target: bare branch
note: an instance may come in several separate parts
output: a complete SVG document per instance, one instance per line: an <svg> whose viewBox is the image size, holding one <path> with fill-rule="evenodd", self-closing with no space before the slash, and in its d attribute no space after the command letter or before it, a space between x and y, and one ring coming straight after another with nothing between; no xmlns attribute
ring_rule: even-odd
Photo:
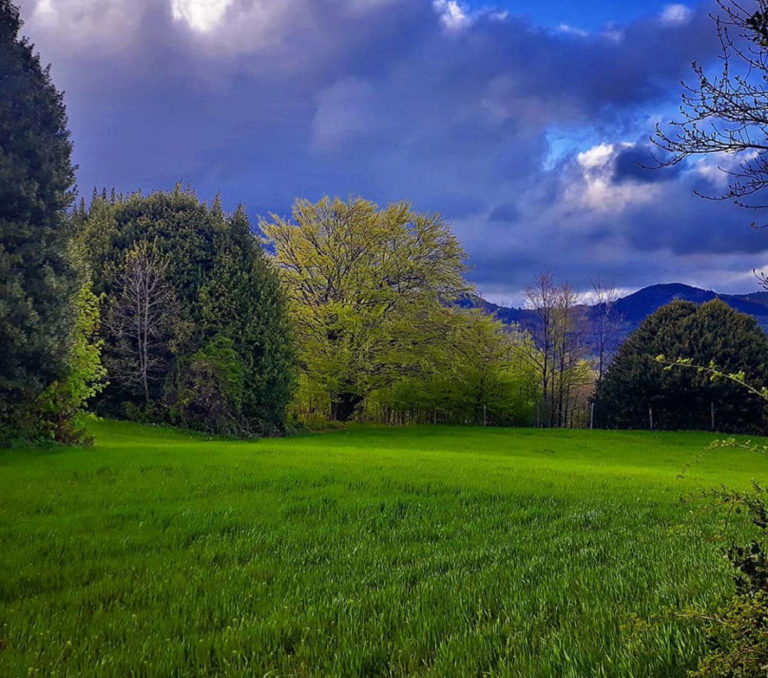
<svg viewBox="0 0 768 678"><path fill-rule="evenodd" d="M126 254L124 263L117 280L118 292L111 303L107 317L107 326L114 336L118 347L118 355L109 360L110 375L116 380L140 385L146 402L150 402L150 382L160 378L167 361L169 337L178 307L174 292L165 280L170 258L161 254L154 243L141 242L136 244Z"/></svg>
<svg viewBox="0 0 768 678"><path fill-rule="evenodd" d="M720 194L708 195L696 190L698 196L714 200L730 200L739 206L759 210L768 205L750 203L748 199L768 187L768 24L768 0L757 0L757 8L748 9L735 0L718 0L720 14L712 17L720 46L721 69L719 74L709 75L702 65L694 62L692 68L696 85L682 83L683 89L679 120L669 122L667 129L658 124L651 142L665 154L654 157L655 167L672 167L691 157L724 154L739 157L738 169L718 168L732 178L728 189Z"/></svg>

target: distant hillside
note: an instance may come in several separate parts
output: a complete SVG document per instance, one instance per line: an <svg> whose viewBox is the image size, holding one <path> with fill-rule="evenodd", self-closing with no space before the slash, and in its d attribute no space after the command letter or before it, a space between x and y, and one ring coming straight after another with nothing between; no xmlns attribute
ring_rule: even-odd
<svg viewBox="0 0 768 678"><path fill-rule="evenodd" d="M650 285L615 302L615 309L622 317L625 323L624 334L628 334L639 326L645 318L659 308L676 299L686 300L698 304L718 298L736 310L755 317L762 329L768 332L768 292L759 292L738 295L720 294L716 292L678 283ZM479 297L471 297L462 301L461 306L481 308L489 313L495 313L499 320L507 324L516 323L524 327L532 322L532 311L524 309L503 307L493 304ZM596 313L597 307L585 305L584 309L589 316Z"/></svg>
<svg viewBox="0 0 768 678"><path fill-rule="evenodd" d="M705 290L677 283L655 285L644 288L616 302L616 309L634 329L650 314L662 306L676 299L686 300L699 304L718 298L722 300L737 311L754 316L763 329L768 328L768 293L762 292L739 295L720 294L710 290Z"/></svg>

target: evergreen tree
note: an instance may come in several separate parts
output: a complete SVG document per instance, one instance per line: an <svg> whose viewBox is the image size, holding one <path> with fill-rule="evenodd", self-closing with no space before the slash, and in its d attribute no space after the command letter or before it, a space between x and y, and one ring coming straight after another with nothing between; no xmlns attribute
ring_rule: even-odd
<svg viewBox="0 0 768 678"><path fill-rule="evenodd" d="M125 297L127 254L146 243L162 263L162 283L174 300L172 314L164 304L152 306L161 313L156 317L168 323L153 348L162 361L153 361L153 377L142 382L128 376L142 373L135 347L124 341L114 324L104 323L105 358L110 367L110 385L98 401L99 410L107 414L171 421L208 431L247 435L280 433L286 426L286 408L293 394L293 354L286 310L276 270L267 259L243 209L225 215L217 198L209 207L191 191L177 187L172 191L127 196L96 194L86 216L79 220L77 240L87 247L96 292L105 295L108 306Z"/></svg>
<svg viewBox="0 0 768 678"><path fill-rule="evenodd" d="M675 301L656 311L625 341L598 388L595 406L596 420L600 425L611 428L649 428L652 419L654 429L712 429L727 431L763 431L765 423L765 403L758 398L750 395L739 385L725 380L712 382L707 374L685 368L667 369L655 359L661 354L671 361L688 358L693 365L708 366L713 363L726 374L743 372L748 383L762 385L768 383L768 339L752 317L737 312L718 299L697 306L691 302Z"/></svg>
<svg viewBox="0 0 768 678"><path fill-rule="evenodd" d="M65 377L75 321L74 301L79 285L68 256L69 227L66 211L73 198L74 172L71 162L71 146L62 94L53 86L48 68L43 68L30 43L20 35L21 24L18 8L8 0L0 0L0 348L0 432L7 435L25 424L27 433L35 433L35 417L31 413L37 397L54 381Z"/></svg>
<svg viewBox="0 0 768 678"><path fill-rule="evenodd" d="M242 364L244 377L241 413L243 424L253 432L270 434L282 430L286 408L293 397L295 376L293 369L294 355L292 338L285 301L276 269L268 260L259 242L254 238L245 210L241 206L227 221L229 228L219 236L212 272L199 294L202 326L207 337L225 337L232 341L234 349Z"/></svg>

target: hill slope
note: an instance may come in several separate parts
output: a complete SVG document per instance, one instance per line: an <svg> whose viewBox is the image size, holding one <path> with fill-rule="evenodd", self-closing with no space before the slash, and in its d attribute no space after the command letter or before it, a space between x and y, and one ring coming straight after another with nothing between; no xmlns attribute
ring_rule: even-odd
<svg viewBox="0 0 768 678"><path fill-rule="evenodd" d="M679 283L669 283L649 286L618 300L614 306L625 322L624 335L628 334L639 326L646 317L661 307L676 299L686 300L699 304L718 298L722 300L737 311L753 316L764 331L768 331L768 292L759 292L736 295L723 294ZM507 324L517 323L524 327L532 322L533 314L530 310L496 305L478 297L463 301L462 306L477 307L494 314L503 322ZM584 309L589 317L597 313L598 307L585 305Z"/></svg>

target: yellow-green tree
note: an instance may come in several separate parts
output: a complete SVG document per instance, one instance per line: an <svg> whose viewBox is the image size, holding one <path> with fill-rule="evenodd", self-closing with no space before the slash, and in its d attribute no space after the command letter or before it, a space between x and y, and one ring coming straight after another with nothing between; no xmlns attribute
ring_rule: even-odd
<svg viewBox="0 0 768 678"><path fill-rule="evenodd" d="M99 300L93 292L89 274L84 274L80 290L75 300L75 310L74 327L67 357L67 370L63 378L52 382L37 399L36 416L40 426L52 439L69 444L91 443L92 439L85 429L84 420L85 409L90 399L102 391L106 383L106 371L101 361L102 342L98 335L100 321Z"/></svg>
<svg viewBox="0 0 768 678"><path fill-rule="evenodd" d="M528 335L502 323L478 310L444 308L443 313L444 335L428 356L421 373L401 380L374 393L367 403L366 416L375 421L404 420L413 422L503 425L529 425L533 423L535 407L540 395L537 373L531 366L530 355L537 350Z"/></svg>
<svg viewBox="0 0 768 678"><path fill-rule="evenodd" d="M419 374L424 362L446 336L444 304L469 289L463 278L466 253L439 214L417 214L407 202L392 203L383 209L361 198L335 199L326 197L316 203L301 199L294 204L292 221L273 215L259 224L273 250L287 290L298 337L300 362L310 393L327 393L335 419L348 420L368 394L378 388L383 388L406 375Z"/></svg>

